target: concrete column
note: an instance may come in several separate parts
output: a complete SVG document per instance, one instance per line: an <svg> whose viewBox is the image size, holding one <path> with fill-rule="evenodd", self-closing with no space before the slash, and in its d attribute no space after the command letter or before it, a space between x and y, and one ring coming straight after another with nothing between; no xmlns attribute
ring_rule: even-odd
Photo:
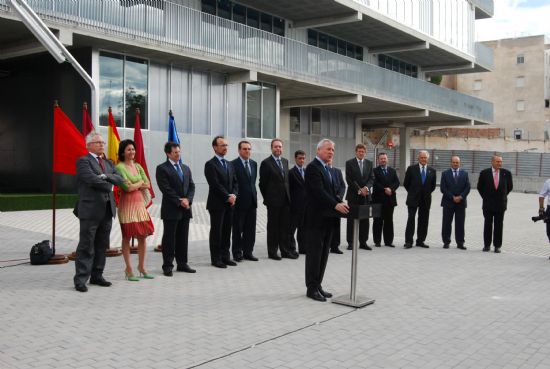
<svg viewBox="0 0 550 369"><path fill-rule="evenodd" d="M399 178L402 184L404 179L406 170L410 163L410 137L411 129L404 127L399 129L399 150L400 168L398 174Z"/></svg>

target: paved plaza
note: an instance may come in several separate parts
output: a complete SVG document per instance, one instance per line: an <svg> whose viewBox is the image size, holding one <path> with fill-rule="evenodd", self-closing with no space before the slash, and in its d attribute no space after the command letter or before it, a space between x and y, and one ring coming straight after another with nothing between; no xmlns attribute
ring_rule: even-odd
<svg viewBox="0 0 550 369"><path fill-rule="evenodd" d="M359 251L358 294L376 299L375 304L359 309L328 303L319 303L305 297L303 255L297 260L267 260L265 233L265 207L260 207L256 252L260 262L246 261L224 270L210 267L207 240L210 221L202 203L195 203L189 257L196 274L176 273L172 279L161 274L161 254L151 251L160 239L162 226L157 205L151 209L157 231L149 240L148 268L157 278L131 283L123 279L122 257L108 258L105 277L114 283L111 289L93 286L84 294L74 291L72 283L74 264L39 266L21 265L0 269L0 368L258 368L550 368L550 250L543 223L533 224L529 218L537 213L537 194L510 194L502 254L483 253L481 201L476 191L471 192L466 220L466 251L457 250L453 240L450 250L442 250L440 192L435 190L426 248L403 249L406 214L404 190L400 187L396 212L396 248L383 247ZM25 259L32 244L50 237L51 211L0 213L0 260ZM323 286L337 296L349 292L351 253L342 245L343 255L330 255ZM68 209L58 213L58 252L69 253L77 247L78 222ZM111 244L116 247L120 241L119 224L115 223Z"/></svg>

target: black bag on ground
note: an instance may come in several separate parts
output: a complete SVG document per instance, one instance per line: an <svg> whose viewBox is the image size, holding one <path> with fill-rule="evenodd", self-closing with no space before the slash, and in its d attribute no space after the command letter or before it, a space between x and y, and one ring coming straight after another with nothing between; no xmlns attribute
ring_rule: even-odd
<svg viewBox="0 0 550 369"><path fill-rule="evenodd" d="M47 264L53 253L49 240L45 240L32 246L30 253L30 264L35 265Z"/></svg>

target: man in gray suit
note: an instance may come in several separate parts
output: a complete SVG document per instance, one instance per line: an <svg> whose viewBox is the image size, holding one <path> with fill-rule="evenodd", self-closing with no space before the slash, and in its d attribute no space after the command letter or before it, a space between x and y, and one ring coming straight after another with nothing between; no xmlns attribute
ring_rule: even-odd
<svg viewBox="0 0 550 369"><path fill-rule="evenodd" d="M111 161L103 159L105 143L101 135L91 132L86 138L86 143L89 154L78 159L77 164L77 181L79 197L74 213L80 219L80 235L76 253L75 266L76 272L74 278L75 289L80 292L87 292L86 282L90 279L90 283L108 288L112 283L105 280L102 275L105 265L105 252L109 245L109 240L112 223L112 219L116 213L116 205L112 189L114 185L121 185L125 180L119 175Z"/></svg>

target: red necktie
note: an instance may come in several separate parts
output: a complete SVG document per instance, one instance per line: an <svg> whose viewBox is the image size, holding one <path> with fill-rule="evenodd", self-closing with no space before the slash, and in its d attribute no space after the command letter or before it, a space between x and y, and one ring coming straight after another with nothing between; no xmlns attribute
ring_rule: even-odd
<svg viewBox="0 0 550 369"><path fill-rule="evenodd" d="M97 158L97 159L103 173L105 173L105 166L103 160L99 155Z"/></svg>

